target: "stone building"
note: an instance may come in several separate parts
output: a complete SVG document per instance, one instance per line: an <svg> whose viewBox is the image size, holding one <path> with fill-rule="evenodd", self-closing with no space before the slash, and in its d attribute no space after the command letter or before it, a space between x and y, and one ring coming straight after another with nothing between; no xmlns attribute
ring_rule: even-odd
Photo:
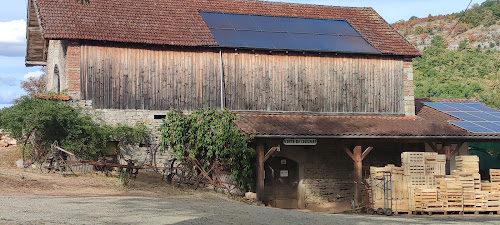
<svg viewBox="0 0 500 225"><path fill-rule="evenodd" d="M50 90L58 92L66 90L74 101L100 112L109 123L130 123L143 122L153 128L159 124L168 110L174 109L188 112L198 109L219 109L224 107L239 114L239 120L234 122L244 131L256 135L252 143L258 153L257 185L259 197L266 203L282 208L337 207L348 205L357 197L365 168L369 166L379 166L389 163L400 164L400 153L404 151L438 151L447 154L450 168L454 155L467 154L467 141L498 140L498 134L477 134L453 125L447 121L461 120L423 103L431 100L414 100L414 92L412 59L421 54L371 8L340 7L237 0L95 0L83 5L73 1L45 0L28 0L27 50L26 66L42 65L47 67L47 79Z"/></svg>

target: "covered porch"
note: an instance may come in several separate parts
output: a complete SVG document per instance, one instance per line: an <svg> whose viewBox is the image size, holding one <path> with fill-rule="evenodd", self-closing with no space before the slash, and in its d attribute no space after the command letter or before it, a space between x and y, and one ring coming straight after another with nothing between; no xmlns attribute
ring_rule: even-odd
<svg viewBox="0 0 500 225"><path fill-rule="evenodd" d="M500 134L474 134L451 124L447 121L457 119L425 105L417 104L417 115L413 117L375 116L276 115L240 114L237 124L243 131L256 134L253 144L257 152L257 192L260 199L265 203L275 207L342 211L360 203L364 180L368 176L370 166L384 166L390 163L401 167L401 152L435 152L446 155L446 173L456 169L455 157L469 154L468 142L500 142Z"/></svg>

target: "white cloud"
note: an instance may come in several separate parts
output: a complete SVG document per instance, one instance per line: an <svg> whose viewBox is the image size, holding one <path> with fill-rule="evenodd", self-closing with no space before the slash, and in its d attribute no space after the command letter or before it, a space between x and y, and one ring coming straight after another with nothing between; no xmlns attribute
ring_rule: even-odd
<svg viewBox="0 0 500 225"><path fill-rule="evenodd" d="M19 85L20 81L20 79L15 76L10 74L5 74L7 75L0 74L0 85L15 86Z"/></svg>
<svg viewBox="0 0 500 225"><path fill-rule="evenodd" d="M25 20L14 20L7 22L0 22L0 55L9 56L24 56L26 47L26 24Z"/></svg>
<svg viewBox="0 0 500 225"><path fill-rule="evenodd" d="M11 20L13 21L5 22L0 22L0 30L2 31L0 34L0 42L9 43L25 43L26 39L25 40L26 36L25 34L26 30L26 22L23 20Z"/></svg>
<svg viewBox="0 0 500 225"><path fill-rule="evenodd" d="M23 76L24 80L26 80L30 78L31 77L40 77L43 73L43 72L39 70L39 71L28 72L28 73Z"/></svg>
<svg viewBox="0 0 500 225"><path fill-rule="evenodd" d="M16 91L10 90L2 90L4 91L0 91L0 104L10 104L12 103L14 99L18 98L23 94L21 93Z"/></svg>

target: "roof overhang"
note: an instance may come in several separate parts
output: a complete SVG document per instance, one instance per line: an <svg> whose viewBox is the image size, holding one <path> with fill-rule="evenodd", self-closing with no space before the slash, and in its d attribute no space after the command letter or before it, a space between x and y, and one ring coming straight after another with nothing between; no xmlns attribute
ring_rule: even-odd
<svg viewBox="0 0 500 225"><path fill-rule="evenodd" d="M48 40L43 38L42 28L40 25L40 21L36 4L33 0L28 0L27 18L26 35L27 41L26 54L25 59L25 63L27 67L34 66L45 66L47 62L47 58Z"/></svg>
<svg viewBox="0 0 500 225"><path fill-rule="evenodd" d="M500 137L496 136L476 136L478 137L470 136L377 136L365 135L367 136L359 135L336 135L332 136L332 135L327 136L321 135L255 135L254 138L275 138L279 139L294 138L320 139L386 139L409 140L453 140L476 141L483 141L500 142Z"/></svg>

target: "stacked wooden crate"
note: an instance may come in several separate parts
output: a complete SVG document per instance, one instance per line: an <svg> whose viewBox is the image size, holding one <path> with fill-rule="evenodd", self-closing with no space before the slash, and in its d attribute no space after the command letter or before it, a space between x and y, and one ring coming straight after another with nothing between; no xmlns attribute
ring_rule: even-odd
<svg viewBox="0 0 500 225"><path fill-rule="evenodd" d="M490 179L491 183L500 184L500 169L490 169Z"/></svg>
<svg viewBox="0 0 500 225"><path fill-rule="evenodd" d="M483 191L489 191L486 193L486 197L484 201L485 202L485 206L484 206L487 210L488 211L500 211L500 169L490 169L490 183L482 183L483 187Z"/></svg>
<svg viewBox="0 0 500 225"><path fill-rule="evenodd" d="M456 160L457 171L465 172L466 173L468 172L476 174L479 173L479 159L477 156L473 155L468 155L466 156L458 156L454 159Z"/></svg>
<svg viewBox="0 0 500 225"><path fill-rule="evenodd" d="M396 212L407 212L409 203L408 200L408 190L407 181L403 175L403 169L390 164L385 167L370 167L370 178L368 181L370 184L372 192L371 194L373 206L371 207L376 209L381 208L392 207L392 210ZM384 193L383 182L391 182L387 184L389 193ZM388 202L390 206L384 206L384 200L386 196L391 196Z"/></svg>
<svg viewBox="0 0 500 225"><path fill-rule="evenodd" d="M416 188L415 191L414 202L415 200L415 211L442 211L443 209L443 202L439 200L438 201L439 197L437 189L433 188Z"/></svg>
<svg viewBox="0 0 500 225"><path fill-rule="evenodd" d="M402 154L402 167L398 167L391 165L379 168L375 167L371 167L371 177L369 181L373 186L383 178L384 172L391 175L392 200L393 210L397 212L413 211L432 212L491 212L495 211L500 213L500 169L490 169L490 176L491 182L481 182L481 178L479 172L479 158L476 156L459 156L455 157L456 160L457 170L451 171L451 175L445 175L445 156L434 153L420 152L406 152ZM373 188L374 196L374 208L384 208L384 194L383 189L378 188Z"/></svg>

